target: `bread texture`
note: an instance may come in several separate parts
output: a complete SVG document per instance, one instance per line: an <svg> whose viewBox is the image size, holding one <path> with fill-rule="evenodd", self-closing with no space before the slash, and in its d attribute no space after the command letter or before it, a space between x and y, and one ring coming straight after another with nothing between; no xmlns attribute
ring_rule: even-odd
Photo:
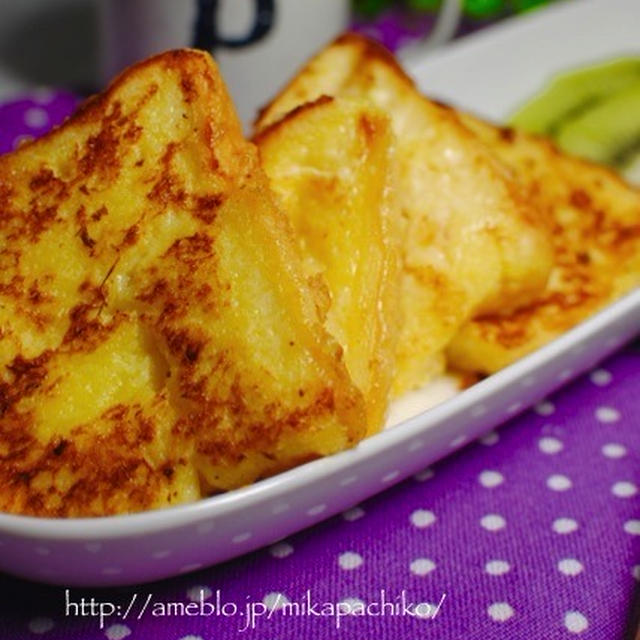
<svg viewBox="0 0 640 640"><path fill-rule="evenodd" d="M401 320L399 307L401 231L397 190L394 140L389 119L383 111L364 102L325 96L312 103L307 103L261 131L255 138L263 167L300 243L308 276L314 278L319 276L327 283L329 296L326 327L344 349L345 362L354 382L363 393L367 404L367 430L369 434L378 431L384 424L395 361L395 353Z"/></svg>
<svg viewBox="0 0 640 640"><path fill-rule="evenodd" d="M322 291L307 281L298 249L287 220L275 204L254 146L245 140L219 72L208 54L182 49L157 56L125 71L104 93L91 99L62 127L0 159L0 510L44 516L96 516L168 506L243 485L302 462L352 446L367 431L364 399L347 372L339 346L324 328Z"/></svg>
<svg viewBox="0 0 640 640"><path fill-rule="evenodd" d="M553 269L547 285L529 304L509 314L485 314L467 323L448 347L448 357L453 365L464 370L493 373L547 343L603 307L640 285L640 190L626 183L611 170L561 152L550 140L509 128L495 126L468 114L458 113L463 123L508 167L550 229L553 249Z"/></svg>
<svg viewBox="0 0 640 640"><path fill-rule="evenodd" d="M553 262L547 230L509 171L478 138L463 125L454 112L422 96L388 51L362 36L346 34L318 54L261 113L255 125L258 133L288 112L323 95L362 99L389 114L396 139L400 213L406 232L402 255L402 280L401 303L404 320L399 339L393 388L395 395L420 386L444 368L444 350L463 324L481 313L506 313L529 303L544 288Z"/></svg>

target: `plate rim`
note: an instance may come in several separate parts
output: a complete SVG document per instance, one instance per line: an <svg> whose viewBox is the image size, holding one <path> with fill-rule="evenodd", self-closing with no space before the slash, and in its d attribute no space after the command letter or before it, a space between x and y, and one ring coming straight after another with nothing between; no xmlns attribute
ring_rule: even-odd
<svg viewBox="0 0 640 640"><path fill-rule="evenodd" d="M550 342L512 364L439 404L361 441L354 448L306 463L244 487L184 504L125 514L92 517L54 518L5 513L0 513L0 533L27 539L47 540L84 541L89 539L116 540L133 536L157 534L229 514L265 500L272 500L315 481L348 468L353 461L375 456L414 437L428 433L430 427L447 419L449 415L468 409L524 378L533 371L574 348L630 314L637 319L640 328L640 286L606 306ZM469 55L477 48L506 33L517 34L519 30L532 28L537 23L541 24L560 13L577 13L595 6L633 6L631 0L565 0L545 9L509 19L489 28L469 35L427 55L409 59L400 58L414 77L421 74L421 68L440 63L452 55Z"/></svg>
<svg viewBox="0 0 640 640"><path fill-rule="evenodd" d="M303 464L247 486L184 504L132 513L93 517L59 518L0 513L0 533L7 533L21 537L54 540L85 540L93 538L104 540L161 532L215 518L219 513L243 509L250 505L294 490L315 480L340 471L352 463L354 455L359 460L381 454L387 449L428 431L430 424L443 422L450 415L467 409L523 378L540 366L558 357L634 312L640 328L640 286L636 288L545 345L501 370L437 405L363 440L353 448Z"/></svg>

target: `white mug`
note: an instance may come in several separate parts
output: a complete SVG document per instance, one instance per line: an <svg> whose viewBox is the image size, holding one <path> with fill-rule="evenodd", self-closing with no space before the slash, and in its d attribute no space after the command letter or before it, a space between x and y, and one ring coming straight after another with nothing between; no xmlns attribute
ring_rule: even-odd
<svg viewBox="0 0 640 640"><path fill-rule="evenodd" d="M99 0L101 40L101 80L105 83L129 64L164 50L183 47L195 47L211 51L220 67L243 124L248 129L260 107L267 103L307 59L347 27L350 13L350 0ZM445 0L431 43L448 39L452 34L451 25L456 24L460 0Z"/></svg>

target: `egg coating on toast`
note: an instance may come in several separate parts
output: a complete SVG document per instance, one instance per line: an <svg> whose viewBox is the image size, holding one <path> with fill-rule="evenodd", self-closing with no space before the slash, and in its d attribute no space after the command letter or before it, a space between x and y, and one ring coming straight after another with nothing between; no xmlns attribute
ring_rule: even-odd
<svg viewBox="0 0 640 640"><path fill-rule="evenodd" d="M484 314L464 326L448 348L448 357L454 366L469 371L492 373L547 343L606 305L640 285L640 190L626 183L609 169L569 155L561 151L549 140L509 128L498 127L461 112L459 116L470 130L488 145L521 184L550 231L552 241L554 264L547 286L528 304L508 314Z"/></svg>
<svg viewBox="0 0 640 640"><path fill-rule="evenodd" d="M324 330L320 293L304 277L301 259L286 219L276 206L252 144L245 141L226 90L210 55L181 49L158 56L126 70L103 94L89 100L74 117L52 133L0 159L0 510L46 516L95 516L168 506L246 484L277 471L355 444L365 433L365 409L362 395L350 380L337 342Z"/></svg>
<svg viewBox="0 0 640 640"><path fill-rule="evenodd" d="M343 347L345 362L354 382L363 393L367 404L367 431L372 434L383 427L394 368L395 350L401 322L399 304L401 230L397 195L394 139L389 119L385 113L365 102L325 96L294 110L255 137L264 170L300 242L308 275L312 277L319 275L326 281L330 298L325 326Z"/></svg>
<svg viewBox="0 0 640 640"><path fill-rule="evenodd" d="M401 215L406 226L403 254L401 305L404 318L397 351L397 363L393 387L396 395L422 385L444 367L444 349L463 324L479 312L509 311L527 303L544 287L551 268L551 250L546 230L508 171L473 134L464 127L453 113L422 96L388 51L362 36L347 33L319 53L261 113L255 125L258 132L296 107L324 95L364 99L388 113L397 142L398 178Z"/></svg>

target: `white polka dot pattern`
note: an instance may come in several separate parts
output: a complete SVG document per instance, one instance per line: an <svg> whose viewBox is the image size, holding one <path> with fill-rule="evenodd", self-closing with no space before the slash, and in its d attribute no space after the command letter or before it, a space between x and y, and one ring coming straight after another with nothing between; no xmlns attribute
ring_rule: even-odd
<svg viewBox="0 0 640 640"><path fill-rule="evenodd" d="M620 419L620 415L618 410L612 407L606 406L602 406L597 408L596 413L596 418L601 422L606 424L615 423Z"/></svg>
<svg viewBox="0 0 640 640"><path fill-rule="evenodd" d="M248 540L252 537L252 533L250 532L241 532L241 533L234 535L231 540L233 544L239 544Z"/></svg>
<svg viewBox="0 0 640 640"><path fill-rule="evenodd" d="M45 127L49 123L49 118L46 110L38 107L32 107L25 112L24 119L26 125L31 128L37 129Z"/></svg>
<svg viewBox="0 0 640 640"><path fill-rule="evenodd" d="M492 446L499 442L499 434L494 431L488 433L479 439L480 443L486 446Z"/></svg>
<svg viewBox="0 0 640 640"><path fill-rule="evenodd" d="M485 565L485 570L487 574L494 576L499 576L507 573L510 569L510 564L503 560L490 560Z"/></svg>
<svg viewBox="0 0 640 640"><path fill-rule="evenodd" d="M431 525L435 522L436 518L435 514L431 511L422 509L420 509L413 512L410 517L411 522L414 526L419 528L423 528L427 527Z"/></svg>
<svg viewBox="0 0 640 640"><path fill-rule="evenodd" d="M561 573L567 576L575 576L581 573L584 568L581 562L575 559L571 558L566 558L559 561L557 567L560 572Z"/></svg>
<svg viewBox="0 0 640 640"><path fill-rule="evenodd" d="M384 475L381 480L383 484L391 483L399 477L400 473L398 470L394 470Z"/></svg>
<svg viewBox="0 0 640 640"><path fill-rule="evenodd" d="M410 565L410 569L411 573L417 576L425 576L435 569L435 563L431 560L427 558L419 558L412 561Z"/></svg>
<svg viewBox="0 0 640 640"><path fill-rule="evenodd" d="M487 610L488 614L493 621L500 622L505 622L514 616L514 611L510 604L503 602L497 602L490 605Z"/></svg>
<svg viewBox="0 0 640 640"><path fill-rule="evenodd" d="M540 450L544 453L552 455L557 453L561 451L564 446L562 442L558 439L554 437L542 437L538 442L538 446Z"/></svg>
<svg viewBox="0 0 640 640"><path fill-rule="evenodd" d="M581 613L577 611L568 611L564 617L564 624L567 630L572 633L577 634L581 633L587 629L589 625L585 616Z"/></svg>
<svg viewBox="0 0 640 640"><path fill-rule="evenodd" d="M323 513L326 509L326 504L318 504L308 509L307 514L310 516L314 517L319 515Z"/></svg>
<svg viewBox="0 0 640 640"><path fill-rule="evenodd" d="M346 570L351 570L355 569L359 567L363 564L363 559L361 555L357 553L353 552L343 552L338 558L338 563L341 569Z"/></svg>
<svg viewBox="0 0 640 640"><path fill-rule="evenodd" d="M626 481L619 481L614 484L611 489L612 493L617 497L622 498L628 498L634 496L638 491L637 487L634 483Z"/></svg>
<svg viewBox="0 0 640 640"><path fill-rule="evenodd" d="M290 602L290 601L285 594L278 592L270 592L264 596L262 601L269 611L277 611Z"/></svg>
<svg viewBox="0 0 640 640"><path fill-rule="evenodd" d="M625 456L627 452L626 447L620 444L616 443L608 443L602 446L602 454L609 458L621 458Z"/></svg>
<svg viewBox="0 0 640 640"><path fill-rule="evenodd" d="M463 445L467 440L468 439L466 435L462 434L454 438L450 443L450 447L453 448L457 448Z"/></svg>
<svg viewBox="0 0 640 640"><path fill-rule="evenodd" d="M414 475L415 480L419 482L423 482L430 479L434 477L434 470L429 467L419 472Z"/></svg>
<svg viewBox="0 0 640 640"><path fill-rule="evenodd" d="M565 517L561 517L553 521L552 525L553 531L559 534L568 534L573 532L577 530L579 526L575 519Z"/></svg>
<svg viewBox="0 0 640 640"><path fill-rule="evenodd" d="M485 470L478 476L478 480L481 485L486 488L493 488L498 486L504 482L504 478L500 472L492 470Z"/></svg>
<svg viewBox="0 0 640 640"><path fill-rule="evenodd" d="M295 551L292 545L286 542L280 542L273 545L269 548L269 554L275 558L282 559L288 557Z"/></svg>
<svg viewBox="0 0 640 640"><path fill-rule="evenodd" d="M355 506L343 512L342 515L343 519L349 522L355 521L361 518L366 514L363 508L359 506Z"/></svg>
<svg viewBox="0 0 640 640"><path fill-rule="evenodd" d="M131 635L131 629L127 626L123 624L116 624L108 627L105 631L105 635L108 640L122 640L127 637Z"/></svg>
<svg viewBox="0 0 640 640"><path fill-rule="evenodd" d="M568 513L562 508L572 505L556 494L584 492L573 463L575 443L562 418L563 406L555 398L538 404L530 415L537 422L528 439L528 454L541 465L537 471L535 461L529 469L502 469L502 451L511 436L510 429L502 435L494 431L479 439L474 455L492 455L493 465L479 466L464 485L477 496L478 503L499 509L505 503L505 509L496 512L486 509L477 513L478 534L496 542L488 543L485 549L498 551L497 541L511 541L520 525L516 519L512 527L507 496L518 487L541 487L555 512L548 522L553 533L574 543L581 540L582 518L579 513ZM600 457L603 477L609 479L603 488L609 500L621 504L632 504L638 493L637 481L624 465L630 454L630 444L617 429L624 416L613 402L599 402L590 407L590 418L603 436L591 453ZM440 512L423 506L415 506L407 511L411 535L422 542L421 553L412 553L404 561L404 579L416 584L433 585L450 569L451 558L439 557L433 534L448 523L438 524ZM500 590L495 601L485 600L486 621L492 628L505 630L513 619L517 622L522 604L510 593L511 585L530 569L528 557L506 558L488 553L472 570L484 574L486 580ZM594 571L586 556L578 557L568 555L551 557L546 561L561 589L589 582ZM333 555L334 570L346 580L358 579L376 569L376 558L369 560L358 545L344 546ZM576 601L576 609L570 608L556 618L556 624L565 634L580 635L590 629L589 612L579 610L580 602ZM272 544L263 554L276 567L294 566L299 554L291 539ZM353 532L355 542L361 527L367 527L369 506L358 504L342 512L340 520L345 528ZM428 466L414 475L413 485L432 497L429 487L440 479L440 471ZM616 387L614 377L608 370L598 369L590 374L588 381L595 393ZM198 603L212 599L212 587L204 585L185 587L184 596L187 602ZM261 600L269 610L278 610L290 602L289 596L279 591L268 591ZM113 624L104 629L106 640L122 640L135 634L127 624ZM41 617L29 620L28 629L33 634L48 634L56 627L53 619ZM630 516L618 525L623 535L633 538L640 536L640 520ZM104 542L89 540L83 543L84 552L105 560ZM322 516L328 508L328 503L312 503L302 509L310 517ZM365 600L342 592L340 603L352 609L364 606ZM392 484L402 472L398 469L380 471L376 478L383 483ZM161 561L172 556L172 548L156 548L146 551L152 559ZM265 508L278 517L292 510L292 505L279 501ZM239 544L252 539L254 531L238 531L227 539L231 544ZM207 521L196 526L197 534L208 535L215 534L215 521ZM31 548L33 554L43 559L54 555L50 546L37 545ZM628 580L640 582L640 565L626 565ZM343 488L358 483L356 474L339 477L336 483ZM118 576L124 571L122 567L106 565L102 568L103 575ZM203 567L200 562L183 565L181 571L187 573ZM455 447L467 441L467 436L461 435L451 443ZM515 411L519 403L512 403L504 411ZM188 640L196 640L201 636L182 636ZM616 425L616 436L610 429L610 425ZM536 529L531 526L531 535L536 536ZM573 549L583 548L580 542ZM430 611L438 606L432 603Z"/></svg>
<svg viewBox="0 0 640 640"><path fill-rule="evenodd" d="M198 602L206 600L212 596L212 592L210 588L206 586L194 586L187 591L187 598L193 602Z"/></svg>
<svg viewBox="0 0 640 640"><path fill-rule="evenodd" d="M551 493L583 492L581 485L574 486L575 470L571 472L575 445L560 416L563 408L555 398L538 404L531 415L537 424L528 441L530 454L548 469L546 473L535 472L535 463L530 472L516 470L514 478L501 468L501 452L511 433L508 429L504 436L494 431L480 438L474 455L494 454L494 464L478 468L471 478L478 501L499 508L514 487L535 482L546 491L551 505L562 498L553 498ZM618 432L613 436L607 425L616 425L623 420L621 411L611 401L593 404L590 417L603 435L594 452L602 457L603 475L609 478L609 499L621 503L632 503L638 492L637 484L622 467L629 456L629 444ZM494 586L505 585L496 600L485 603L487 623L499 630L518 617L521 602L511 599L510 584L528 570L528 558L508 560L488 553L474 571L481 571ZM435 552L442 547L432 546L433 533L439 531L437 511L423 507L414 507L408 514L409 525L417 539L422 540L422 551L433 550L435 555L412 554L405 561L405 577L426 585L437 584L438 576L449 570L450 558L439 558ZM548 561L549 569L554 572L560 589L591 579L592 567L582 558L557 556ZM377 566L375 561L367 560L360 548L351 546L339 550L333 557L335 570L347 580L366 575ZM493 512L487 509L477 515L478 529L487 540L508 540L515 534L507 524L510 512ZM571 540L580 540L581 518L558 509L549 522L553 533ZM264 554L274 566L290 566L296 562L295 542L288 539L270 545ZM565 634L578 635L590 629L588 614L575 608L563 612L557 622ZM358 504L342 512L340 520L357 536L361 527L367 527L367 506ZM615 388L614 376L607 370L597 369L590 374L588 382L597 390ZM186 601L195 603L212 599L212 587L196 584L184 590ZM440 476L433 467L427 467L413 475L415 487L423 487L427 496L433 479ZM270 610L280 609L290 602L289 597L280 591L269 591L263 597L262 602ZM104 633L107 640L120 640L133 635L132 629L123 623L107 626ZM28 625L31 634L46 634L56 627L50 618L34 618ZM628 516L619 526L626 536L640 536L640 520ZM85 552L104 558L103 542L90 540L83 544ZM148 550L149 556L158 561L171 557L173 550L168 547ZM305 508L309 517L321 516L329 507L326 503L312 504ZM391 484L400 474L400 468L381 472L377 477L383 483ZM236 532L228 540L235 545L251 539L254 534L249 530ZM292 509L291 504L280 502L266 507L275 515L285 514ZM344 594L340 602L353 609L364 605L364 600ZM215 521L197 524L197 533L204 535L215 534ZM32 547L33 554L45 559L52 555L52 550L43 544ZM336 483L343 488L359 482L356 474L340 477ZM640 581L640 564L626 568L630 581ZM118 576L124 569L107 565L102 570L105 575ZM200 562L182 566L184 574L201 568ZM451 443L455 447L467 441L467 436L461 435ZM505 411L514 410L519 403L512 403ZM486 549L498 549L494 541ZM199 636L183 636L193 639ZM501 446L491 449L502 441Z"/></svg>
<svg viewBox="0 0 640 640"><path fill-rule="evenodd" d="M555 406L552 402L548 401L544 401L535 405L534 410L538 415L543 416L548 416L552 415L555 411Z"/></svg>
<svg viewBox="0 0 640 640"><path fill-rule="evenodd" d="M605 369L598 369L593 371L590 375L590 380L596 385L601 386L605 386L611 383L612 377L610 372Z"/></svg>
<svg viewBox="0 0 640 640"><path fill-rule="evenodd" d="M44 634L52 630L55 626L53 620L49 618L45 617L36 617L31 620L28 625L29 631L37 635Z"/></svg>
<svg viewBox="0 0 640 640"><path fill-rule="evenodd" d="M189 573L197 570L203 567L203 564L199 562L193 562L195 563L190 563L182 566L179 570L179 573Z"/></svg>
<svg viewBox="0 0 640 640"><path fill-rule="evenodd" d="M554 491L566 491L572 487L572 483L570 479L566 476L559 474L555 474L547 478L546 484L548 488Z"/></svg>
<svg viewBox="0 0 640 640"><path fill-rule="evenodd" d="M480 523L482 527L488 531L494 532L503 529L506 525L506 521L504 517L498 514L487 514L481 518Z"/></svg>

